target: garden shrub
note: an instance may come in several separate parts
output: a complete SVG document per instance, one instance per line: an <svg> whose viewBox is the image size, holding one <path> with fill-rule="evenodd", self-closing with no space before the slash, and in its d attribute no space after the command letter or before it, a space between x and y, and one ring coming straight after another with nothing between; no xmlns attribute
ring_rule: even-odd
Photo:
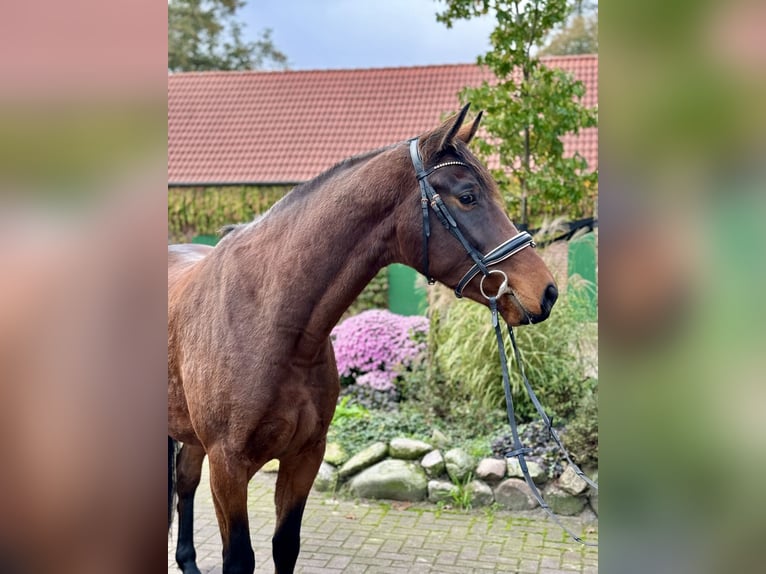
<svg viewBox="0 0 766 574"><path fill-rule="evenodd" d="M502 413L496 412L480 425L476 425L474 417L469 417L462 420L447 421L424 411L420 403L412 401L405 401L398 404L396 410L364 409L361 416L346 416L345 411L357 404L342 397L344 415L334 418L328 433L328 442L339 442L348 453L355 453L374 442L381 441L385 442L397 437L408 437L431 442L433 430L437 429L448 437L446 449L460 447L478 460L493 455L490 445L492 437L497 436L507 428L507 422L502 418Z"/></svg>
<svg viewBox="0 0 766 574"><path fill-rule="evenodd" d="M564 444L577 464L584 468L597 467L599 458L598 449L598 388L597 381L592 381L589 390L583 397L573 419L567 424L566 429L561 438Z"/></svg>
<svg viewBox="0 0 766 574"><path fill-rule="evenodd" d="M491 325L489 311L484 307L471 302L458 301L432 315L431 327L433 360L431 375L453 388L452 394L468 396L476 403L487 410L503 409L505 405L504 393L495 336ZM570 419L575 413L586 391L583 360L576 344L586 331L583 323L578 321L576 307L570 295L562 295L548 320L537 325L520 327L515 330L527 376L542 404L556 419ZM518 420L524 422L535 418L534 408L527 397L514 363L509 363L514 403ZM512 355L509 337L504 333L506 352Z"/></svg>
<svg viewBox="0 0 766 574"><path fill-rule="evenodd" d="M375 442L387 442L396 437L406 437L429 441L433 428L431 424L422 413L405 407L399 410L387 412L379 411L372 411L361 417L342 417L331 424L328 434L328 442L338 442L347 453L356 453Z"/></svg>
<svg viewBox="0 0 766 574"><path fill-rule="evenodd" d="M354 404L365 408L386 411L396 410L402 397L401 393L397 387L391 388L387 390L378 390L368 387L355 384L342 387L340 394L340 399L347 399Z"/></svg>
<svg viewBox="0 0 766 574"><path fill-rule="evenodd" d="M333 329L331 337L333 344L339 373L343 385L355 384L381 391L393 389L397 380L405 371L414 367L422 361L426 351L426 340L428 328L428 319L419 316L407 317L398 315L385 310L368 310L345 320Z"/></svg>
<svg viewBox="0 0 766 574"><path fill-rule="evenodd" d="M352 419L360 419L369 415L369 411L364 406L354 403L350 404L350 397L342 397L339 401L334 412L331 424L341 424L340 421Z"/></svg>
<svg viewBox="0 0 766 574"><path fill-rule="evenodd" d="M490 435L504 423L504 412L494 407L488 408L472 397L465 387L447 380L430 365L425 364L407 373L399 385L402 400L411 408L419 411L436 426L449 429L448 435L453 439L454 446L463 446L477 438ZM433 348L429 343L429 349Z"/></svg>

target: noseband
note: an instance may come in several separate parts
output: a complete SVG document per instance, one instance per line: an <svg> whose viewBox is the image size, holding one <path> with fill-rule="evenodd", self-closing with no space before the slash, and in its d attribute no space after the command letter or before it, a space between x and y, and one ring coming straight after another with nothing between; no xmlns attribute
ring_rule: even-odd
<svg viewBox="0 0 766 574"><path fill-rule="evenodd" d="M451 161L438 164L426 170L421 159L418 147L418 138L409 141L409 148L411 160L415 170L420 189L423 221L423 270L429 284L435 283L434 278L430 275L428 249L429 239L431 234L429 212L429 205L441 223L461 244L469 256L473 260L474 264L464 275L458 283L454 291L457 298L462 298L463 291L473 278L480 273L485 277L489 276L492 272L489 267L507 259L529 246L535 246L532 236L526 232L522 232L502 243L484 255L476 249L464 236L443 200L426 179L429 175L438 169L450 166L459 166L470 167L466 163L458 161Z"/></svg>

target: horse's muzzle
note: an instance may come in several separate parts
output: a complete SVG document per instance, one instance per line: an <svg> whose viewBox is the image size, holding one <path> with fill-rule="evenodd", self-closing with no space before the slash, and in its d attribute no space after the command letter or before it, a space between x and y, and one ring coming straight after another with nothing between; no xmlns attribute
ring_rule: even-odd
<svg viewBox="0 0 766 574"><path fill-rule="evenodd" d="M541 312L537 314L528 313L529 323L538 323L543 321L548 318L553 307L558 297L558 288L551 282L546 288L540 303Z"/></svg>

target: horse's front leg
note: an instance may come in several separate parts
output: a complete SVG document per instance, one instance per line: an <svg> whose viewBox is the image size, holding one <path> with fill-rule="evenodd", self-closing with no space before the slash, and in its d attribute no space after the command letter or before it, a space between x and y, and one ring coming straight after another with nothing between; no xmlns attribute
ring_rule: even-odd
<svg viewBox="0 0 766 574"><path fill-rule="evenodd" d="M305 504L324 455L325 443L324 440L307 451L302 452L300 456L281 460L276 487L275 498L277 518L277 523L272 542L274 563L277 574L293 574L300 548L300 530Z"/></svg>
<svg viewBox="0 0 766 574"><path fill-rule="evenodd" d="M202 466L205 455L204 449L200 446L184 444L178 456L177 465L177 488L178 498L179 532L176 553L176 561L184 574L201 574L196 564L196 553L193 541L193 509L195 492L200 481Z"/></svg>
<svg viewBox="0 0 766 574"><path fill-rule="evenodd" d="M246 463L234 453L225 451L221 448L212 448L208 453L210 472L211 487L223 545L223 574L253 574L255 567L255 558L250 539L247 509L247 487L249 478Z"/></svg>

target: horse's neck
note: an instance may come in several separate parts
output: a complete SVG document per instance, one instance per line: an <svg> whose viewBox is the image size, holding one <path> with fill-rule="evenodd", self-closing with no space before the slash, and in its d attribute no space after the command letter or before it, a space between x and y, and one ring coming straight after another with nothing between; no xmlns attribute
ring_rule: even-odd
<svg viewBox="0 0 766 574"><path fill-rule="evenodd" d="M304 340L321 344L348 307L380 269L394 260L395 226L393 214L398 194L395 182L401 181L401 177L380 177L381 170L386 169L378 157L345 171L310 192L301 194L293 200L288 199L252 228L248 242L258 248L251 252L253 277L265 292L259 299L279 311L278 320L289 329L300 329L305 335Z"/></svg>

